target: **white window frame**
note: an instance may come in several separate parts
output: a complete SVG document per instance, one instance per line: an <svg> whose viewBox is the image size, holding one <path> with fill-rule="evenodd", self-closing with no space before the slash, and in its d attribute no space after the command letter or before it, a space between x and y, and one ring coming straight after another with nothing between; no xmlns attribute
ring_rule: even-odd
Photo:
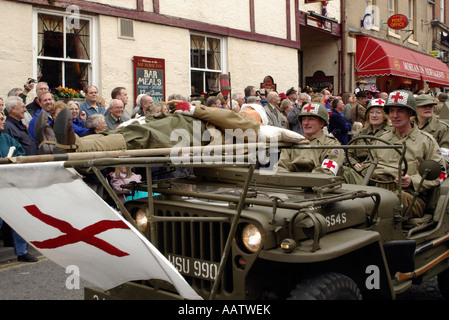
<svg viewBox="0 0 449 320"><path fill-rule="evenodd" d="M381 30L380 29L380 15L379 8L377 5L377 0L365 0L365 14L369 14L373 15L373 26L372 30L377 31Z"/></svg>
<svg viewBox="0 0 449 320"><path fill-rule="evenodd" d="M227 49L225 38L217 36L209 35L208 34L191 32L189 35L189 87L193 86L192 85L191 72L193 71L210 72L222 74L227 72L227 67L225 53L227 57ZM206 38L206 45L207 43L207 38L211 38L220 40L221 60L221 70L209 69L207 67L207 53L205 56L205 68L193 68L191 65L191 37L192 35L204 37ZM206 80L203 76L203 88L207 88Z"/></svg>
<svg viewBox="0 0 449 320"><path fill-rule="evenodd" d="M99 82L99 72L98 55L99 49L97 46L98 42L98 18L95 16L91 16L80 14L80 18L90 21L89 25L90 29L90 60L85 60L61 58L47 57L38 56L39 45L38 40L38 14L45 14L66 17L70 16L70 13L61 12L61 11L46 10L38 8L33 8L33 75L34 79L37 79L38 73L38 60L49 60L65 62L80 62L89 64L89 72L88 85L94 85L98 86ZM62 68L62 79L65 79L64 74L64 68ZM66 19L64 19L64 31L65 29ZM64 44L64 50L67 48ZM66 39L64 36L64 42Z"/></svg>

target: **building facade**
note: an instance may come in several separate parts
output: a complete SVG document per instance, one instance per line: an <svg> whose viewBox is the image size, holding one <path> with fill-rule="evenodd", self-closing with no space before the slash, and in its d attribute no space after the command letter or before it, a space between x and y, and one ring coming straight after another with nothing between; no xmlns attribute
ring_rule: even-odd
<svg viewBox="0 0 449 320"><path fill-rule="evenodd" d="M0 96L5 97L10 88L22 86L28 77L47 82L51 88L61 86L79 90L91 85L97 85L100 95L108 101L112 89L119 86L127 88L130 104L126 107L131 109L137 95L148 91L158 100L165 100L172 94L188 95L220 90L219 74L230 74L232 92L242 92L248 84L284 92L291 87L302 87L310 85L320 89L331 84L338 88L342 83L341 1L279 0L274 1L256 0L234 0L209 2L192 0L0 0L3 16L0 23L3 30L13 30L3 33L3 45L0 51L3 79L0 85Z"/></svg>
<svg viewBox="0 0 449 320"><path fill-rule="evenodd" d="M438 60L435 56L435 14L438 10L436 1L409 0L405 1L391 0L378 0L350 1L346 0L344 6L344 27L346 72L349 76L347 80L347 87L353 90L358 79L363 78L368 82L370 86L375 85L382 91L389 91L404 88L417 92L422 89L426 90L431 89L436 91L443 90L449 86L449 70L441 54Z"/></svg>

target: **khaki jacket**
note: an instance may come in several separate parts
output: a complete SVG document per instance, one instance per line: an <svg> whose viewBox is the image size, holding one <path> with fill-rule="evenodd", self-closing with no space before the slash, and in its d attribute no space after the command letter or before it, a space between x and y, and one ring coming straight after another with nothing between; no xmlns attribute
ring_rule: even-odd
<svg viewBox="0 0 449 320"><path fill-rule="evenodd" d="M320 173L333 174L333 172L326 168L322 168L323 161L327 159L336 162L339 170L344 162L343 153L342 149L282 149L279 162L278 163L278 172L305 172ZM340 144L336 138L327 136L322 132L318 137L310 141L310 146L339 146Z"/></svg>
<svg viewBox="0 0 449 320"><path fill-rule="evenodd" d="M426 132L419 130L416 125L403 138L398 134L394 128L379 137L396 145L406 144L406 152L405 157L408 164L408 169L407 173L411 178L413 185L405 190L412 193L419 185L421 178L418 169L419 165L425 160L430 159L434 160L440 164L442 168L446 169L446 165L442 156L438 145L433 136ZM373 178L380 180L390 180L398 176L398 171L397 169L400 156L399 153L391 149L374 149L372 152L373 156L378 158L379 163L373 174ZM441 184L438 178L434 180L425 180L423 184L423 188L421 192L434 188ZM385 145L379 141L375 141L372 145Z"/></svg>
<svg viewBox="0 0 449 320"><path fill-rule="evenodd" d="M361 164L368 156L368 149L349 149L347 151L349 160L354 166L357 162ZM385 133L385 131L392 129L384 125L382 125L374 134L371 124L368 128L363 128L358 131L354 134L353 139L363 135L370 136L375 136L377 137ZM357 141L354 145L363 145L367 143L373 143L374 140L368 140L366 142L362 139Z"/></svg>
<svg viewBox="0 0 449 320"><path fill-rule="evenodd" d="M432 116L420 130L430 133L435 139L441 148L449 148L449 125L442 121ZM415 118L415 124L417 127L417 121Z"/></svg>

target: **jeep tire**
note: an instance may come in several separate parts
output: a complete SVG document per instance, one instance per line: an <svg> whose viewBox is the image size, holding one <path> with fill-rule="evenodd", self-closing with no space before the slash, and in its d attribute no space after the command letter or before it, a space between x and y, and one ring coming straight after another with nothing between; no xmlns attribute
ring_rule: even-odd
<svg viewBox="0 0 449 320"><path fill-rule="evenodd" d="M348 277L338 273L331 272L327 273L321 274L306 278L299 282L291 292L289 300L362 300L362 296L356 283Z"/></svg>

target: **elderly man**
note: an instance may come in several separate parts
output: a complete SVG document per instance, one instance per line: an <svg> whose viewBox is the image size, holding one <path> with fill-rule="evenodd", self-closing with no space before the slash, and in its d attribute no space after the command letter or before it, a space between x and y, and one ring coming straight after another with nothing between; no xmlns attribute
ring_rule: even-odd
<svg viewBox="0 0 449 320"><path fill-rule="evenodd" d="M287 90L286 95L288 99L292 102L294 108L298 106L297 99L298 101L298 91L292 87L291 88Z"/></svg>
<svg viewBox="0 0 449 320"><path fill-rule="evenodd" d="M298 96L298 102L296 106L292 108L288 114L287 115L287 120L289 123L289 128L294 131L300 134L303 134L303 130L300 122L298 118L298 116L302 109L302 106L307 103L311 102L311 97L306 93L300 93Z"/></svg>
<svg viewBox="0 0 449 320"><path fill-rule="evenodd" d="M373 157L378 159L378 164L373 174L374 179L382 181L394 181L390 184L384 187L396 191L400 180L403 188L402 197L403 208L402 213L404 215L413 198L413 194L421 181L421 177L418 171L419 164L427 159L432 159L439 163L444 171L446 167L438 144L431 134L418 129L419 128L411 123L411 118L417 114L416 100L412 93L408 91L395 91L390 94L384 108L385 112L389 115L393 128L379 137L395 145L401 145L405 142L406 148L405 158L408 164L408 171L400 177L397 176L398 172L397 168L400 155L390 149L377 149L371 150ZM422 189L410 213L410 217L422 217L426 208L426 204L427 192L439 186L440 182L438 178L432 181L427 180L423 182ZM375 141L372 145L384 145L379 141Z"/></svg>
<svg viewBox="0 0 449 320"><path fill-rule="evenodd" d="M109 110L110 111L105 117L106 125L107 123L107 128L110 130L115 130L119 125L127 120L124 115L124 105L122 101L123 100L115 99L111 101L108 111Z"/></svg>
<svg viewBox="0 0 449 320"><path fill-rule="evenodd" d="M25 151L26 155L37 155L37 148L36 143L32 137L28 132L27 127L23 124L22 120L25 116L26 108L24 104L22 99L16 96L6 98L8 99L5 102L5 108L8 113L8 116L5 123L3 132L9 135L21 144Z"/></svg>
<svg viewBox="0 0 449 320"><path fill-rule="evenodd" d="M419 129L429 133L433 136L441 148L449 148L449 126L446 122L441 121L434 116L435 107L437 103L432 96L426 94L422 94L416 97L417 115L414 122Z"/></svg>
<svg viewBox="0 0 449 320"><path fill-rule="evenodd" d="M123 102L124 110L124 116L126 120L129 120L131 118L127 110L126 109L127 104L129 99L126 88L124 87L115 87L111 92L111 98L114 99L118 99L122 101ZM109 111L108 109L105 115L106 117Z"/></svg>
<svg viewBox="0 0 449 320"><path fill-rule="evenodd" d="M278 170L281 172L306 172L323 173L337 175L343 163L343 154L342 150L329 148L330 149L309 149L305 150L297 149L283 149L280 155L280 159L278 163ZM336 146L340 145L337 139L333 137L324 134L323 128L328 125L329 116L324 104L314 102L305 105L298 116L303 128L303 134L306 139L310 141L310 145L325 146Z"/></svg>
<svg viewBox="0 0 449 320"><path fill-rule="evenodd" d="M97 104L98 94L98 90L96 86L90 85L86 90L86 101L81 104L80 107L80 114L83 110L86 114L86 120L91 115L96 113L103 114L105 113L105 108L98 103Z"/></svg>
<svg viewBox="0 0 449 320"><path fill-rule="evenodd" d="M282 115L278 108L280 101L280 97L278 93L274 91L271 91L268 95L267 97L268 103L264 106L263 107L267 115L268 119L268 125L269 125L281 128L287 128L286 120L285 119Z"/></svg>

